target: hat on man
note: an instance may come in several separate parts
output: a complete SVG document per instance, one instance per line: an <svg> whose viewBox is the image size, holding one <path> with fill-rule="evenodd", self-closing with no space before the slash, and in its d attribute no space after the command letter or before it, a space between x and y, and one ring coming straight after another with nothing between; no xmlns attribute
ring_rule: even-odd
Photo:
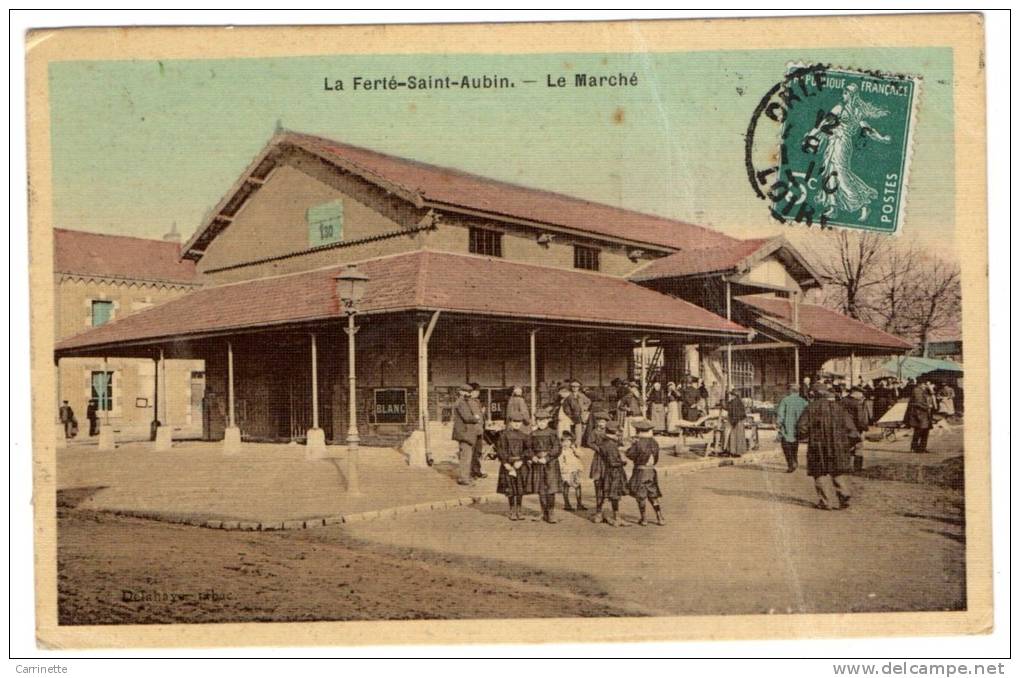
<svg viewBox="0 0 1020 678"><path fill-rule="evenodd" d="M480 385L476 382L470 382L469 384L470 388L472 391L476 390L480 390Z"/></svg>
<svg viewBox="0 0 1020 678"><path fill-rule="evenodd" d="M858 393L864 394L864 389L860 386L855 385L850 388L849 391L851 393L857 392Z"/></svg>
<svg viewBox="0 0 1020 678"><path fill-rule="evenodd" d="M812 386L812 392L816 395L822 396L826 396L830 394L830 390L828 386L823 382L815 382Z"/></svg>
<svg viewBox="0 0 1020 678"><path fill-rule="evenodd" d="M581 382L580 381L576 379L572 379L570 382L571 387L572 386L574 385L581 386Z"/></svg>
<svg viewBox="0 0 1020 678"><path fill-rule="evenodd" d="M636 421L632 422L632 426L638 431L644 431L651 430L655 427L649 420L645 419L641 419Z"/></svg>
<svg viewBox="0 0 1020 678"><path fill-rule="evenodd" d="M619 432L619 426L616 422L612 420L608 420L606 426L606 432L609 433L614 434Z"/></svg>
<svg viewBox="0 0 1020 678"><path fill-rule="evenodd" d="M471 385L469 384L465 384L461 386L460 386L458 390L461 393L470 393L473 389Z"/></svg>
<svg viewBox="0 0 1020 678"><path fill-rule="evenodd" d="M574 436L573 433L568 430L564 430L560 436L563 440L564 439L574 440Z"/></svg>
<svg viewBox="0 0 1020 678"><path fill-rule="evenodd" d="M610 416L608 412L599 410L599 411L593 412L591 416L596 420L601 420L608 421L610 420Z"/></svg>
<svg viewBox="0 0 1020 678"><path fill-rule="evenodd" d="M547 407L538 407L535 413L535 419L538 420L545 419L543 420L548 420L552 418L551 410Z"/></svg>

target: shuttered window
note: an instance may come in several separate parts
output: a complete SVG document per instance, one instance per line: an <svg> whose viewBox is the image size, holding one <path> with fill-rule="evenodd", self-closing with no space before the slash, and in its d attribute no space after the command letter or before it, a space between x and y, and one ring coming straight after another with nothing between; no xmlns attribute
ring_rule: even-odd
<svg viewBox="0 0 1020 678"><path fill-rule="evenodd" d="M593 271L599 271L599 260L600 250L597 248L574 245L574 268Z"/></svg>
<svg viewBox="0 0 1020 678"><path fill-rule="evenodd" d="M93 371L91 374L91 398L97 402L98 411L111 411L113 408L113 372L103 371Z"/></svg>
<svg viewBox="0 0 1020 678"><path fill-rule="evenodd" d="M104 300L92 300L91 305L92 326L95 327L105 324L111 319L113 311L113 302Z"/></svg>
<svg viewBox="0 0 1020 678"><path fill-rule="evenodd" d="M496 257L502 257L502 234L499 232L485 229L475 228L469 228L469 250L471 253Z"/></svg>

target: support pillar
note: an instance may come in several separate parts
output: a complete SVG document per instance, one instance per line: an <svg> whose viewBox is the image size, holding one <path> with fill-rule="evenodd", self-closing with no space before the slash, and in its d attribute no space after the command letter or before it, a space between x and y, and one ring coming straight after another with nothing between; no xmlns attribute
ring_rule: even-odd
<svg viewBox="0 0 1020 678"><path fill-rule="evenodd" d="M793 351L794 363L793 361L794 369L794 383L801 385L800 367L799 352L799 346L794 346Z"/></svg>
<svg viewBox="0 0 1020 678"><path fill-rule="evenodd" d="M429 422L428 401L428 369L429 357L428 346L431 335L436 325L440 311L435 311L427 324L423 321L418 323L418 407L419 413L418 428L402 445L402 452L406 455L408 466L424 468L432 465L433 457L428 427Z"/></svg>
<svg viewBox="0 0 1020 678"><path fill-rule="evenodd" d="M306 432L306 459L312 460L325 458L326 454L326 446L324 432L319 425L319 411L317 365L317 341L315 333L310 333L311 385L312 419L312 427Z"/></svg>
<svg viewBox="0 0 1020 678"><path fill-rule="evenodd" d="M640 368L640 397L642 412L647 414L647 407L646 403L647 393L647 337L643 336L640 341L640 353L641 357Z"/></svg>
<svg viewBox="0 0 1020 678"><path fill-rule="evenodd" d="M849 384L848 388L853 387L855 384L854 374L855 370L855 362L856 358L854 352L851 352L850 356L849 373Z"/></svg>
<svg viewBox="0 0 1020 678"><path fill-rule="evenodd" d="M163 350L160 348L157 369L157 373L163 372L157 379L157 388L161 383L162 389L162 396L159 400L163 407L163 417L158 417L160 424L156 429L155 448L156 451L167 451L171 449L172 445L172 429L169 419L169 403L167 402L166 367L166 362Z"/></svg>
<svg viewBox="0 0 1020 678"><path fill-rule="evenodd" d="M224 446L223 451L224 455L230 456L239 454L241 450L241 440L240 431L236 424L235 407L234 371L232 343L227 341L227 368L228 376L227 380L228 392L228 425L225 429L224 434Z"/></svg>
<svg viewBox="0 0 1020 678"><path fill-rule="evenodd" d="M537 358L536 341L537 329L532 329L529 333L529 371L530 403L531 417L533 418L534 414L537 410Z"/></svg>
<svg viewBox="0 0 1020 678"><path fill-rule="evenodd" d="M115 449L115 441L113 429L109 421L109 410L104 410L103 416L101 421L98 439L98 449L101 451L111 451ZM103 363L104 377L109 374L108 362L108 358L104 356ZM112 400L109 396L109 388L110 382L106 381L106 400L112 408Z"/></svg>
<svg viewBox="0 0 1020 678"><path fill-rule="evenodd" d="M732 386L732 344L730 339L726 346L726 364L725 387L723 396L723 400L725 401ZM727 280L725 283L726 309L726 319L732 322L731 283Z"/></svg>

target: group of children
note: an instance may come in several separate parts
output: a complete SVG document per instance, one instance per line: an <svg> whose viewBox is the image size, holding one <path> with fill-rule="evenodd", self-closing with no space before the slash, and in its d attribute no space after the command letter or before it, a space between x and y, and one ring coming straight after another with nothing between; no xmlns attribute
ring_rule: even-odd
<svg viewBox="0 0 1020 678"><path fill-rule="evenodd" d="M496 491L508 497L510 520L522 520L521 507L523 496L530 494L538 494L544 522L558 523L554 515L555 494L563 494L565 510L572 511L571 494L576 497L576 510L587 510L582 501L582 461L572 432L566 429L560 434L550 426L551 410L544 407L537 410L534 417L534 427L529 431L521 429L525 418L519 413L510 413L507 426L496 441L495 453L500 465ZM657 481L656 466L659 460L659 447L653 435L653 424L645 419L631 423L638 434L628 448L621 442L619 425L604 413L594 413L595 427L588 437L589 446L595 451L588 474L594 483L596 499L594 522L618 526L625 526L619 514L619 499L630 494L636 499L640 514L639 525L647 525L646 504L652 504L658 526L665 524L659 500L662 494ZM612 508L612 517L607 520L602 513L607 498ZM629 479L626 472L626 457L634 463Z"/></svg>

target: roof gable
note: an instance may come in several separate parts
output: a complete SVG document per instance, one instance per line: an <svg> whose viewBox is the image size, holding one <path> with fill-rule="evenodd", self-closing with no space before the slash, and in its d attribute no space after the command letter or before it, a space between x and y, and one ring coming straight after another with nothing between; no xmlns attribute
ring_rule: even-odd
<svg viewBox="0 0 1020 678"><path fill-rule="evenodd" d="M780 236L772 238L737 240L725 244L677 252L651 261L630 275L629 279L636 282L643 282L668 278L677 278L715 274L745 273L772 255L780 261L794 280L804 289L822 286L821 276L786 239Z"/></svg>
<svg viewBox="0 0 1020 678"><path fill-rule="evenodd" d="M562 194L500 181L457 170L390 155L316 136L287 131L275 135L255 159L185 246L183 257L198 259L208 244L220 230L229 226L232 217L270 173L281 150L287 147L300 148L340 168L358 175L421 207L426 206L481 214L493 219L514 220L539 226L565 229L587 235L668 249L726 245L737 241L717 231L675 220L598 203Z"/></svg>

